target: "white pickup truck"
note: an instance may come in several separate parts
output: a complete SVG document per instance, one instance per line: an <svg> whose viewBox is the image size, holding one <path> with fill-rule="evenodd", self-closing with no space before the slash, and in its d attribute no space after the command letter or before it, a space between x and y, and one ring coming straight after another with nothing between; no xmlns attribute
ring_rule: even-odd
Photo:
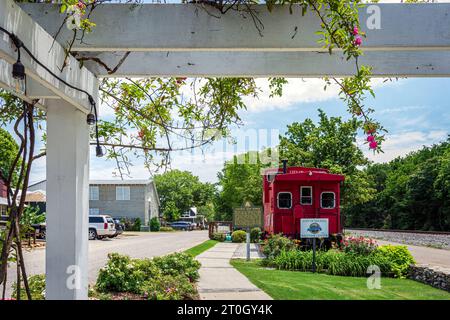
<svg viewBox="0 0 450 320"><path fill-rule="evenodd" d="M114 236L116 232L114 220L110 216L106 215L89 215L89 240L101 239Z"/></svg>

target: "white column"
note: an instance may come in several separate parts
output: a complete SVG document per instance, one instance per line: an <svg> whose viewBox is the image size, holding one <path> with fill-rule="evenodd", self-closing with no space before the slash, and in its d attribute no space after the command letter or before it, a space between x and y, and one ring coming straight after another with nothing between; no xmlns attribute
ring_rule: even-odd
<svg viewBox="0 0 450 320"><path fill-rule="evenodd" d="M46 104L47 108L47 154L46 167L47 181L46 185L47 199L46 290L46 298L51 300L60 299L68 300L81 299L87 299L88 285L88 218L89 142L89 128L86 122L86 115L73 106L62 100L48 100Z"/></svg>

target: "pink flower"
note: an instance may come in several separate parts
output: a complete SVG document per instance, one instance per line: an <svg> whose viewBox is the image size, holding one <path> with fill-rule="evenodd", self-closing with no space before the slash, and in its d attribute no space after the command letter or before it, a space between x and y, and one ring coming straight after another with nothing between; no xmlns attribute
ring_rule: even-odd
<svg viewBox="0 0 450 320"><path fill-rule="evenodd" d="M367 141L370 142L374 141L375 139L376 138L372 135L370 135L367 137Z"/></svg>
<svg viewBox="0 0 450 320"><path fill-rule="evenodd" d="M362 38L358 36L357 36L354 41L354 45L359 46L362 44Z"/></svg>
<svg viewBox="0 0 450 320"><path fill-rule="evenodd" d="M371 141L369 144L369 148L373 150L374 150L376 149L378 145L377 141L373 140L375 141Z"/></svg>
<svg viewBox="0 0 450 320"><path fill-rule="evenodd" d="M359 31L357 26L356 25L353 29L352 33L354 36L358 35Z"/></svg>
<svg viewBox="0 0 450 320"><path fill-rule="evenodd" d="M85 7L86 5L82 2L84 1L79 1L77 5L76 6L81 10L83 10Z"/></svg>

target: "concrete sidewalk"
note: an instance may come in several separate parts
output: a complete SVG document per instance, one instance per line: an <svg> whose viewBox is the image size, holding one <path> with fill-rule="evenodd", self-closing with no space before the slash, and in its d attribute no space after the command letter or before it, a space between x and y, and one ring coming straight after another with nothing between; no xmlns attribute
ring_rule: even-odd
<svg viewBox="0 0 450 320"><path fill-rule="evenodd" d="M242 253L242 244L228 243L218 243L217 245L197 256L197 259L202 265L199 272L200 276L198 284L198 288L201 300L271 300L272 298L249 281L247 278L234 268L233 268L229 262L231 258L241 257ZM253 245L251 252L252 258L259 257Z"/></svg>

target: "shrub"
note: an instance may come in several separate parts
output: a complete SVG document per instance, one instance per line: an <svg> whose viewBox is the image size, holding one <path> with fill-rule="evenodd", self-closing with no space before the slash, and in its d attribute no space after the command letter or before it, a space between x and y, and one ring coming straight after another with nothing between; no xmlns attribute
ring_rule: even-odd
<svg viewBox="0 0 450 320"><path fill-rule="evenodd" d="M160 227L159 231L164 232L170 232L175 230L171 227Z"/></svg>
<svg viewBox="0 0 450 320"><path fill-rule="evenodd" d="M153 217L153 219L152 217L149 224L150 228L150 231L154 231L155 232L160 231L160 227L161 228L159 219L157 217Z"/></svg>
<svg viewBox="0 0 450 320"><path fill-rule="evenodd" d="M321 261L323 269L327 270L326 272L333 275L352 276L367 276L367 271L370 266L375 265L380 268L381 273L387 275L390 271L390 264L388 260L382 257L374 255L359 255L351 254L335 251L328 251L321 256L322 260Z"/></svg>
<svg viewBox="0 0 450 320"><path fill-rule="evenodd" d="M280 254L282 250L287 251L289 251L294 249L297 247L294 242L294 241L281 235L282 234L277 234L279 235L273 235L266 239L264 243L263 249L263 253L265 254L268 259L272 259Z"/></svg>
<svg viewBox="0 0 450 320"><path fill-rule="evenodd" d="M367 271L369 266L374 265L378 266L383 274L389 274L391 267L389 260L384 257L376 255L356 255L334 250L326 251L320 251L316 252L316 272L325 272L332 275L351 276L367 276ZM304 251L296 250L286 251L282 250L280 254L271 261L271 265L279 269L303 271L310 271L312 267L312 261L313 255L312 251Z"/></svg>
<svg viewBox="0 0 450 320"><path fill-rule="evenodd" d="M141 288L144 282L150 278L157 276L162 273L155 265L151 259L132 259L128 256L115 253L110 253L108 256L108 261L105 267L100 269L96 284L96 289L101 292L124 292L141 293Z"/></svg>
<svg viewBox="0 0 450 320"><path fill-rule="evenodd" d="M362 237L356 237L358 238L351 237L349 237L344 239L342 243L341 250L342 250L346 253L348 253L360 255L367 255L371 254L374 250L376 250L378 245L377 245L376 241Z"/></svg>
<svg viewBox="0 0 450 320"><path fill-rule="evenodd" d="M224 242L226 239L226 234L224 233L220 233L216 232L211 235L211 240L215 240L217 241Z"/></svg>
<svg viewBox="0 0 450 320"><path fill-rule="evenodd" d="M393 272L396 277L402 278L406 276L409 270L411 264L415 264L415 260L409 251L406 246L383 245L383 246L378 247L376 251L374 252L376 256L386 259L390 262L390 271Z"/></svg>
<svg viewBox="0 0 450 320"><path fill-rule="evenodd" d="M200 263L187 254L183 253L176 253L161 257L156 257L152 259L130 259L130 257L116 253L112 253L108 255L108 261L105 267L100 270L95 287L97 291L102 293L113 292L127 292L141 294L150 290L159 292L159 287L149 284L152 283L165 283L164 288L168 289L170 283L178 282L179 287L184 287L186 282L193 282L199 279L199 273ZM185 288L180 292L191 292L189 288ZM184 282L179 279L183 278Z"/></svg>
<svg viewBox="0 0 450 320"><path fill-rule="evenodd" d="M129 218L121 218L121 224L122 222L125 226L125 231L140 231L141 227L141 222L140 218L133 219Z"/></svg>
<svg viewBox="0 0 450 320"><path fill-rule="evenodd" d="M246 232L243 230L237 230L233 232L231 236L232 238L232 242L237 243L241 243L246 241Z"/></svg>
<svg viewBox="0 0 450 320"><path fill-rule="evenodd" d="M175 276L169 275L165 275L156 278L151 281L146 282L142 289L144 294L148 299L153 300L191 300L198 299L198 294L194 284L190 282L187 278L181 275Z"/></svg>
<svg viewBox="0 0 450 320"><path fill-rule="evenodd" d="M169 275L173 276L182 275L186 276L191 282L198 280L199 276L198 271L200 267L200 263L196 260L190 255L185 253L180 252L171 254L161 257L157 257L153 258L153 262L161 271L162 275Z"/></svg>
<svg viewBox="0 0 450 320"><path fill-rule="evenodd" d="M250 239L252 243L256 243L260 241L261 239L262 233L260 228L258 227L251 229L250 234Z"/></svg>
<svg viewBox="0 0 450 320"><path fill-rule="evenodd" d="M28 282L31 296L32 300L45 300L45 276L46 275L43 274L39 275L35 275L28 277ZM28 299L23 283L21 285L21 298L22 300L26 300ZM12 287L13 291L11 295L13 299L17 299L17 283L14 283Z"/></svg>
<svg viewBox="0 0 450 320"><path fill-rule="evenodd" d="M141 227L142 223L140 218L136 218L133 223L132 230L133 231L140 231L141 229Z"/></svg>

